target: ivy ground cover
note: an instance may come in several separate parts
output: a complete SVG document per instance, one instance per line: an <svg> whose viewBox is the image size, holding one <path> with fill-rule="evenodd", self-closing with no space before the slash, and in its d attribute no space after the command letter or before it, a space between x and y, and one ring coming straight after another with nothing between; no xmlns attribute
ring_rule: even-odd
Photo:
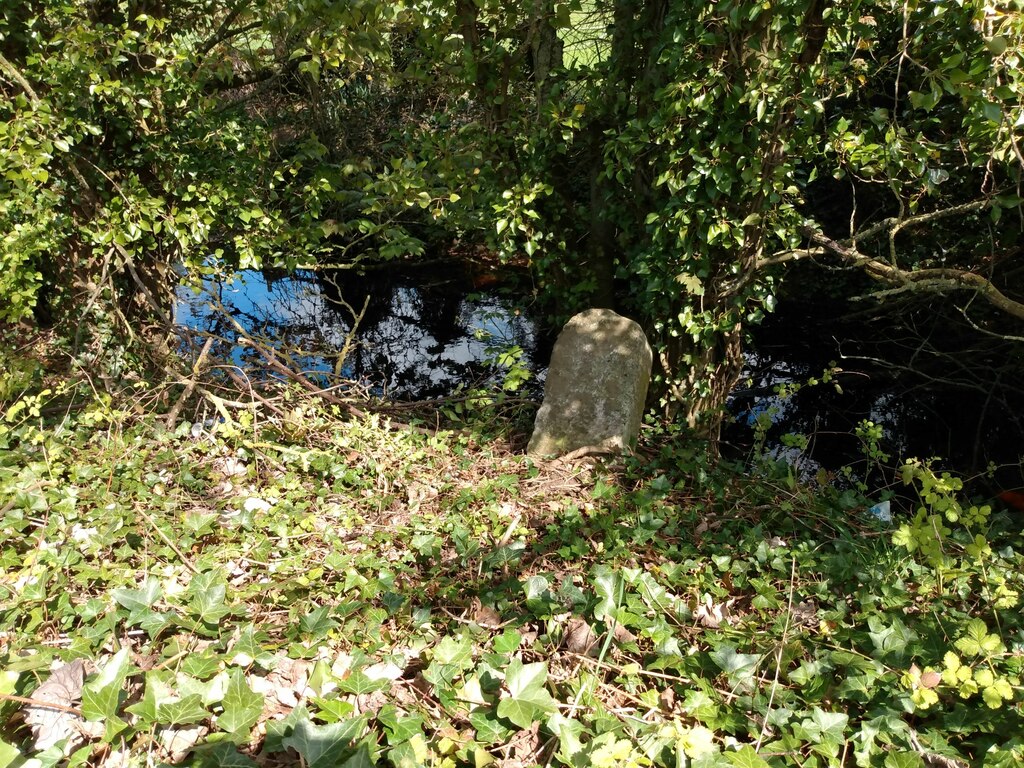
<svg viewBox="0 0 1024 768"><path fill-rule="evenodd" d="M1020 682L1024 633L1019 606L1024 568L1019 520L960 498L958 483L916 463L906 468L905 504L890 527L874 519L857 495L782 483L705 465L681 443L649 429L636 456L619 464L534 463L518 453L496 419L446 431L391 424L383 417L344 418L314 399L282 395L272 408L257 404L228 419L164 422L117 412L98 401L67 415L44 417L41 400L8 409L0 441L0 766L482 766L885 766L1015 766L1024 760Z"/></svg>

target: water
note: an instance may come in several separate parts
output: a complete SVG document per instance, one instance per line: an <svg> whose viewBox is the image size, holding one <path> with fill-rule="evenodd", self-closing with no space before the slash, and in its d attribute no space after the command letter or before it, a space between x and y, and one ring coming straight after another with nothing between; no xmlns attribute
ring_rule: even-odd
<svg viewBox="0 0 1024 768"><path fill-rule="evenodd" d="M724 432L727 452L744 457L762 439L761 451L793 464L804 478L864 462L864 446L854 433L863 421L875 422L882 430L880 445L895 466L900 457L941 457L941 464L962 474L982 474L991 462L1001 467L989 484L996 489L1024 487L1021 468L1024 428L1024 389L1008 374L1003 381L991 361L1017 353L1012 345L973 348L931 309L916 320L915 336L892 330L891 323L854 323L838 320L836 309L791 302L756 331L743 380L729 400L730 421ZM198 296L184 290L179 297L176 320L187 327L216 334L224 338L222 350L251 376L265 375L266 365L252 347L240 342L236 324L288 356L287 365L307 372L326 387L347 380L376 396L404 399L426 399L446 396L464 387L500 383L504 369L494 361L501 351L519 351L522 363L536 375L526 394L537 399L554 337L527 308L494 286L482 289L456 265L448 263L433 266L379 270L360 275L350 270L283 275L246 271L227 284L208 284ZM808 380L834 368L831 381L807 385Z"/></svg>
<svg viewBox="0 0 1024 768"><path fill-rule="evenodd" d="M749 353L743 380L730 399L730 410L736 420L725 429L725 439L732 444L733 455L742 455L755 445L759 420L767 453L794 464L805 479L823 469L828 475L847 465L865 466L865 443L855 435L859 425L869 421L881 428L880 449L890 457L884 464L895 466L903 458L937 458L937 465L977 480L975 487L981 494L1024 486L1024 390L1012 372L1020 363L1020 352L1010 343L993 338L983 343L931 306L908 315L904 326L894 325L889 317L872 322L847 322L835 308L791 304L754 331L755 348ZM880 469L869 484L882 486L893 479ZM830 382L821 381L825 370L833 370ZM820 383L805 385L813 377Z"/></svg>
<svg viewBox="0 0 1024 768"><path fill-rule="evenodd" d="M500 381L504 368L496 363L497 355L511 350L530 369L540 373L546 364L550 341L539 329L539 322L495 287L474 291L470 277L451 264L431 267L380 270L360 275L350 269L280 275L246 270L227 283L207 282L198 296L185 288L180 291L175 320L183 326L223 337L224 352L250 375L265 368L261 356L243 340L235 323L256 339L275 348L291 368L300 370L327 386L347 380L376 396L400 399L427 399L451 394L459 388Z"/></svg>

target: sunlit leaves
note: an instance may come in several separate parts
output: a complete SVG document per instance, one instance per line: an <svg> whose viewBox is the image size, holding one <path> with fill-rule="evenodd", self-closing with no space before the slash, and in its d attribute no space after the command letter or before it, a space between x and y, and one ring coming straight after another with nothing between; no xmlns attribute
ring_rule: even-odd
<svg viewBox="0 0 1024 768"><path fill-rule="evenodd" d="M222 702L223 712L218 717L217 722L219 727L228 732L244 731L252 727L258 719L262 711L264 700L263 696L251 690L245 680L244 674L236 667L230 674L229 683Z"/></svg>
<svg viewBox="0 0 1024 768"><path fill-rule="evenodd" d="M757 667L761 660L761 656L756 654L745 654L737 652L735 646L725 644L709 654L713 662L728 675L730 685L747 687L752 683Z"/></svg>
<svg viewBox="0 0 1024 768"><path fill-rule="evenodd" d="M506 718L521 728L529 728L534 721L557 710L557 704L545 687L547 676L547 665L541 662L525 664L515 658L506 669L506 683L510 696L501 700L498 705L497 712L500 717Z"/></svg>
<svg viewBox="0 0 1024 768"><path fill-rule="evenodd" d="M362 732L366 724L366 717L359 717L348 721L319 726L306 719L298 720L291 735L282 739L282 745L295 750L302 757L308 768L334 768L339 765L340 758L347 751L351 744Z"/></svg>
<svg viewBox="0 0 1024 768"><path fill-rule="evenodd" d="M979 619L974 619L968 623L962 636L956 640L955 645L963 654L970 656L988 656L1005 651L1005 647L997 635L989 634L985 623Z"/></svg>
<svg viewBox="0 0 1024 768"><path fill-rule="evenodd" d="M95 678L86 682L82 695L82 713L87 719L103 721L108 739L128 725L120 718L120 709L126 695L124 684L130 670L130 653L128 648L123 648L106 661Z"/></svg>

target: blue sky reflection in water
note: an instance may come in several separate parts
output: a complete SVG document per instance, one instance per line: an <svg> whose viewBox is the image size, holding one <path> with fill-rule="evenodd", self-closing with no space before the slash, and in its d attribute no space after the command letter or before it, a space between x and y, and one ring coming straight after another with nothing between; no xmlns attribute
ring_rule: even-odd
<svg viewBox="0 0 1024 768"><path fill-rule="evenodd" d="M323 384L338 384L333 376L339 355L352 329L354 316L366 307L340 371L342 378L355 381L376 395L405 399L439 397L489 378L500 380L502 374L489 361L501 351L513 346L523 349L523 362L534 371L546 362L546 353L537 350L545 345L535 321L518 311L513 301L495 292L474 293L466 281L453 269L449 275L442 269L397 272L389 270L360 275L349 270L330 273L299 272L289 276L274 276L256 271L244 271L226 283L208 282L198 295L187 289L179 290L176 321L189 328L222 336L231 343L230 357L251 376L263 369L259 354L246 344L237 344L238 334L217 303L251 336L291 356L291 368L318 373Z"/></svg>

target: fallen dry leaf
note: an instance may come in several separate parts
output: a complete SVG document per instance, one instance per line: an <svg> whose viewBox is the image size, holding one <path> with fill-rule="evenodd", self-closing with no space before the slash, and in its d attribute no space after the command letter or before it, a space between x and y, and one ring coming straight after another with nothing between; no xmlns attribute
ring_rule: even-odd
<svg viewBox="0 0 1024 768"><path fill-rule="evenodd" d="M80 715L68 711L80 697L84 683L85 664L79 659L54 670L47 681L38 687L32 695L34 700L55 705L64 709L28 704L24 709L26 723L32 731L35 750L42 751L66 739L65 751L68 752L84 740L78 726L85 721Z"/></svg>
<svg viewBox="0 0 1024 768"><path fill-rule="evenodd" d="M675 693L673 688L666 688L659 693L659 703L665 711L670 711L673 709L675 702Z"/></svg>
<svg viewBox="0 0 1024 768"><path fill-rule="evenodd" d="M817 616L818 610L816 603L810 599L793 606L792 613L792 618L794 623L800 625L813 626L817 624L818 620Z"/></svg>
<svg viewBox="0 0 1024 768"><path fill-rule="evenodd" d="M168 763L177 764L182 762L194 746L208 733L209 729L203 725L195 725L190 727L178 728L165 728L159 731L159 740L168 755Z"/></svg>
<svg viewBox="0 0 1024 768"><path fill-rule="evenodd" d="M383 691L375 691L365 694L358 694L355 701L357 712L362 713L369 712L375 714L388 702L387 694Z"/></svg>
<svg viewBox="0 0 1024 768"><path fill-rule="evenodd" d="M127 750L112 750L106 754L102 763L100 764L101 768L127 768L130 764L130 752Z"/></svg>
<svg viewBox="0 0 1024 768"><path fill-rule="evenodd" d="M704 603L699 606L694 613L694 619L700 624L705 627L714 629L719 627L723 623L727 623L731 613L730 607L734 601L730 599L726 603L722 604L715 603L710 595L706 595Z"/></svg>
<svg viewBox="0 0 1024 768"><path fill-rule="evenodd" d="M613 631L613 639L619 644L635 642L638 638L622 624L615 624Z"/></svg>
<svg viewBox="0 0 1024 768"><path fill-rule="evenodd" d="M523 768L537 764L539 755L538 751L540 747L539 729L540 723L535 720L529 729L520 731L512 737L506 748L511 750L511 755L502 760L499 760L497 764L503 768Z"/></svg>
<svg viewBox="0 0 1024 768"><path fill-rule="evenodd" d="M587 655L596 649L598 638L588 623L583 618L575 617L569 621L565 631L564 640L567 650L572 653Z"/></svg>
<svg viewBox="0 0 1024 768"><path fill-rule="evenodd" d="M478 598L474 598L471 605L472 613L472 620L481 627L488 629L499 629L502 624L502 620L501 616L494 608L482 604Z"/></svg>

